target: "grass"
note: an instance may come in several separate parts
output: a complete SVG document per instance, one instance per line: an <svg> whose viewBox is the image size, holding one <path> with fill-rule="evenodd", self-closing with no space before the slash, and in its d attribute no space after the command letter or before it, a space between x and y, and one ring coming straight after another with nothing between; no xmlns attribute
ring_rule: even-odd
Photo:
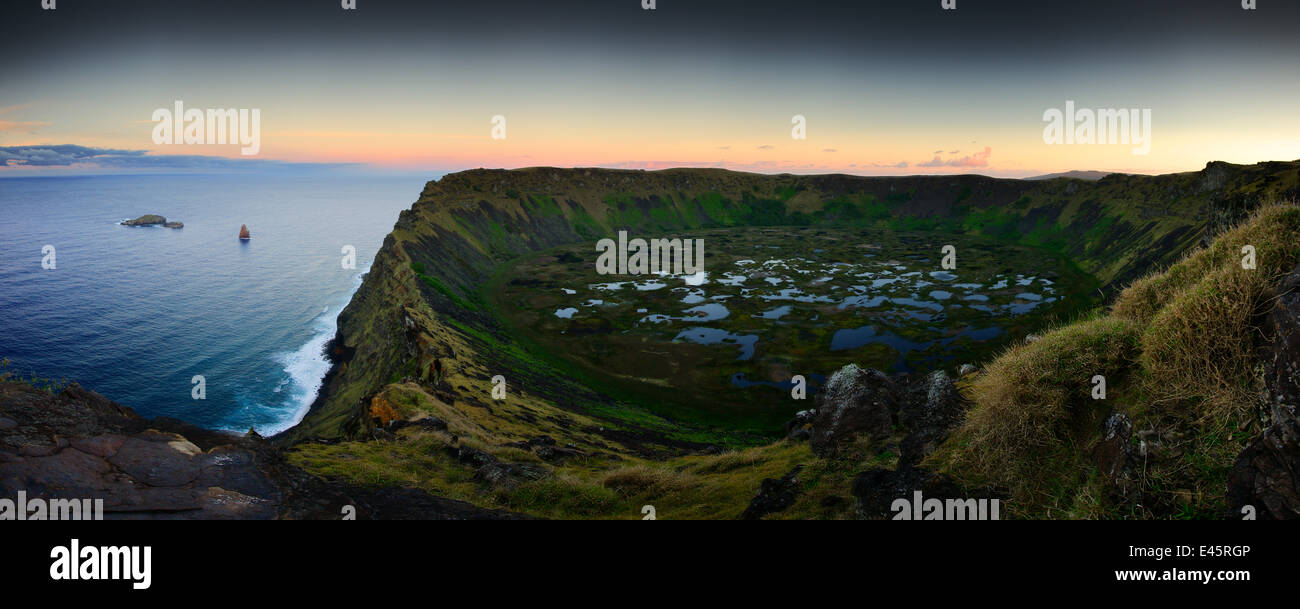
<svg viewBox="0 0 1300 609"><path fill-rule="evenodd" d="M1166 271L1139 280L1121 294L1112 310L1114 314L1146 325L1142 340L1142 365L1147 378L1146 390L1156 405L1167 405L1166 412L1177 413L1196 422L1240 420L1249 415L1255 389L1252 368L1256 359L1253 350L1262 337L1256 322L1272 303L1274 289L1282 275L1300 263L1300 208L1288 204L1262 208L1251 220L1220 236L1210 247L1194 251ZM1243 268L1243 246L1255 247L1255 268Z"/></svg>
<svg viewBox="0 0 1300 609"><path fill-rule="evenodd" d="M1120 294L1110 311L1045 333L1039 341L1012 347L993 362L970 386L974 406L954 436L931 460L931 464L969 483L993 484L1008 490L1012 514L1029 516L1205 518L1223 513L1223 491L1231 464L1254 432L1253 414L1261 389L1256 353L1264 337L1258 322L1271 303L1279 277L1300 263L1300 207L1279 205L1263 208L1249 220L1164 271L1139 279ZM1100 438L1102 421L1114 410L1125 414L1153 441L1135 476L1136 491L1119 497L1098 474L1089 452ZM1107 400L1092 400L1089 377L1104 374L1108 384ZM1257 255L1257 268L1242 268L1242 245L1254 245Z"/></svg>
<svg viewBox="0 0 1300 609"><path fill-rule="evenodd" d="M346 442L334 445L302 444L290 451L289 461L318 475L364 485L413 487L486 507L506 509L549 518L572 519L640 519L643 505L654 505L659 519L691 519L736 518L748 505L764 478L778 478L798 464L814 460L806 444L782 442L737 453L708 456L691 456L659 461L635 459L613 460L599 458L573 459L561 465L546 465L552 472L547 478L494 488L475 478L474 469L455 461L444 452L451 441L450 433L409 429L401 431L397 440L388 442ZM520 449L486 442L464 434L463 422L455 423L460 444L475 447L508 462L540 462L534 454ZM840 486L847 488L851 481L846 478Z"/></svg>
<svg viewBox="0 0 1300 609"><path fill-rule="evenodd" d="M449 299L458 307L464 309L473 311L478 309L477 305L463 298L441 282L438 278L431 276L425 274L425 268L422 263L412 262L410 266L421 281L436 291Z"/></svg>
<svg viewBox="0 0 1300 609"><path fill-rule="evenodd" d="M1136 358L1140 332L1138 326L1127 320L1104 317L1066 325L1044 333L1038 341L1013 346L991 363L973 383L969 391L975 404L964 423L936 458L947 471L965 480L1007 488L1016 504L1038 506L1059 505L1060 495L1072 491L1079 474L1086 466L1078 448L1087 444L1111 408L1105 401L1092 399L1093 376L1105 376L1109 394L1120 388Z"/></svg>

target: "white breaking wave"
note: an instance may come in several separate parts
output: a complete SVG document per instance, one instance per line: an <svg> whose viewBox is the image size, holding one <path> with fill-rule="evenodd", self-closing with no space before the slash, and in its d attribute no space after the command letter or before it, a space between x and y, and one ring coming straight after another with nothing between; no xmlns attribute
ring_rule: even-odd
<svg viewBox="0 0 1300 609"><path fill-rule="evenodd" d="M324 351L326 345L337 332L337 312L331 314L331 307L325 307L312 321L314 331L308 342L295 351L279 354L276 359L283 365L285 373L289 376L294 407L287 418L258 430L264 436L279 434L295 426L305 418L318 394L325 376L331 367ZM346 306L362 283L364 272L353 276L354 284L339 310Z"/></svg>

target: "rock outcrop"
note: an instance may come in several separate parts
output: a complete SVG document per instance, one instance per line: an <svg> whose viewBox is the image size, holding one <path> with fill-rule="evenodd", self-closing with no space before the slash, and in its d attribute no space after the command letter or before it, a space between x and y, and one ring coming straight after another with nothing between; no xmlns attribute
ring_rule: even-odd
<svg viewBox="0 0 1300 609"><path fill-rule="evenodd" d="M878 440L891 436L899 404L898 391L890 377L877 370L861 368L850 363L834 373L817 396L819 404L811 422L810 446L814 454L825 457L835 455L842 445L865 433Z"/></svg>
<svg viewBox="0 0 1300 609"><path fill-rule="evenodd" d="M793 418L784 424L784 430L787 438L794 440L809 440L811 436L811 424L816 414L816 409L809 409L796 412Z"/></svg>
<svg viewBox="0 0 1300 609"><path fill-rule="evenodd" d="M768 514L784 511L794 504L800 489L798 475L803 468L802 464L778 479L772 478L764 479L760 485L760 490L740 517L745 520L757 520Z"/></svg>
<svg viewBox="0 0 1300 609"><path fill-rule="evenodd" d="M804 411L787 424L787 436L797 440L796 432L810 425L811 447L817 456L832 457L843 447L866 435L882 455L896 448L899 454L896 468L874 467L862 472L854 480L852 493L858 500L856 515L862 518L888 518L893 500L912 497L917 490L927 497L946 499L992 498L996 495L988 490L980 490L972 496L949 478L920 467L920 463L936 449L962 420L969 405L947 373L940 370L918 377L902 375L892 378L879 371L866 369L850 364L835 372L819 395L817 411ZM795 470L782 479L767 479L743 517L754 518L787 508L794 502L798 487Z"/></svg>
<svg viewBox="0 0 1300 609"><path fill-rule="evenodd" d="M211 432L201 433L206 450L174 430L184 423L151 425L131 411L73 383L57 396L17 383L5 383L0 386L0 407L13 425L0 432L0 496L14 497L18 491L49 499L103 499L105 517L140 518L266 519L276 517L282 498L276 486L258 466L257 449L234 436L225 437Z"/></svg>
<svg viewBox="0 0 1300 609"><path fill-rule="evenodd" d="M1131 440L1133 435L1133 423L1125 413L1114 412L1104 421L1102 436L1091 449L1091 455L1097 464L1098 472L1108 480L1120 495L1127 495L1131 480L1131 468L1134 458L1134 448Z"/></svg>
<svg viewBox="0 0 1300 609"><path fill-rule="evenodd" d="M907 386L899 411L899 422L907 433L900 445L900 466L916 465L932 453L947 437L949 433L961 420L969 405L961 395L951 377L943 370L932 372Z"/></svg>
<svg viewBox="0 0 1300 609"><path fill-rule="evenodd" d="M55 395L26 384L0 379L0 496L12 499L21 491L30 499L102 499L105 519L201 519L342 518L344 506L353 506L359 519L421 518L425 519L512 518L513 514L479 508L467 503L434 496L417 489L369 488L320 480L287 463L279 449L253 433L243 435L208 430L164 417L150 420L74 383ZM437 421L415 423L437 428Z"/></svg>
<svg viewBox="0 0 1300 609"><path fill-rule="evenodd" d="M1300 404L1300 266L1283 279L1278 290L1279 296L1267 316L1265 328L1269 341L1265 364L1265 381L1268 395L1267 416L1263 432L1238 457L1231 472L1228 485L1229 518L1241 518L1247 506L1251 506L1257 519L1300 519L1300 418L1296 415Z"/></svg>
<svg viewBox="0 0 1300 609"><path fill-rule="evenodd" d="M850 363L832 375L818 396L818 408L814 411L802 411L786 425L786 436L796 440L808 436L814 454L825 457L835 455L841 447L863 434L869 435L874 442L881 442L902 433L900 465L915 465L932 453L961 420L968 405L949 375L943 371L935 371L918 378L891 377L877 370L864 369Z"/></svg>
<svg viewBox="0 0 1300 609"><path fill-rule="evenodd" d="M911 499L916 491L920 491L924 497L941 499L962 498L963 494L958 486L948 477L919 468L904 467L897 470L882 468L872 468L861 473L853 480L852 493L857 501L855 512L858 518L867 519L889 519L895 515L891 509L896 499Z"/></svg>
<svg viewBox="0 0 1300 609"><path fill-rule="evenodd" d="M510 488L523 481L543 479L550 476L551 472L543 466L529 463L509 463L501 461L491 454L478 449L463 445L445 447L447 454L460 463L471 466L475 469L475 479L483 482L492 487L501 487Z"/></svg>

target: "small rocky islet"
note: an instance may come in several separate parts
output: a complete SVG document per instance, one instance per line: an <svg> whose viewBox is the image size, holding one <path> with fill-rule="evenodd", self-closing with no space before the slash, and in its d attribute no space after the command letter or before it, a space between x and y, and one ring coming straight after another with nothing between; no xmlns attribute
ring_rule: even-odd
<svg viewBox="0 0 1300 609"><path fill-rule="evenodd" d="M179 221L168 221L166 217L155 214L146 214L136 218L122 221L120 224L124 226L162 226L166 228L179 229L184 227L183 223Z"/></svg>
<svg viewBox="0 0 1300 609"><path fill-rule="evenodd" d="M161 226L166 228L181 229L185 226L182 221L168 221L165 216L154 214L146 214L133 219L123 220L119 225L136 227L145 226ZM244 241L250 240L251 236L246 224L241 224L238 236L239 240Z"/></svg>

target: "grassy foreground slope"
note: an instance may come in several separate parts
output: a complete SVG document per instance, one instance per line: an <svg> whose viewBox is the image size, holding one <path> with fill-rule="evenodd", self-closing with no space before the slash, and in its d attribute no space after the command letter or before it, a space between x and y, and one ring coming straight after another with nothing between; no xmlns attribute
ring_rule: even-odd
<svg viewBox="0 0 1300 609"><path fill-rule="evenodd" d="M350 305L341 313L333 355L336 362L309 417L280 440L293 447L290 458L311 472L364 484L415 487L482 505L558 517L637 517L642 504L653 503L665 517L737 517L763 481L802 467L803 494L780 517L852 517L852 477L868 465L889 467L896 457L869 438L834 460L813 458L806 444L784 441L756 446L754 437L655 415L632 397L598 392L549 356L519 343L489 313L479 289L504 261L562 244L594 241L623 229L646 236L708 227L790 225L924 229L983 235L1066 254L1108 291L1174 262L1263 201L1294 195L1300 182L1300 163L1263 163L1249 167L1212 163L1204 171L1162 176L1111 176L1097 182L1063 179L1035 182L970 176L891 178L836 176L769 176L713 170L622 171L589 169L473 170L430 182L413 208L403 212ZM966 389L979 404L961 433L936 462L966 482L1006 487L1020 516L1121 516L1124 508L1138 515L1207 514L1216 509L1216 477L1249 429L1228 426L1213 395L1188 411L1188 395L1165 395L1155 374L1189 354L1144 332L1186 323L1167 309L1219 311L1220 287L1239 287L1226 275L1207 285L1186 261L1170 269L1175 279L1144 279L1119 298L1115 311L1050 333L1036 343L1014 348ZM1078 455L1108 413L1020 409L1024 427L995 428L999 405L1064 404L1091 390L1088 380L1056 379L1056 393L1025 397L999 395L997 380L1014 390L1014 379L1040 381L1043 363L1077 351L1073 365L1097 368L1109 381L1108 407L1128 414L1141 432L1155 425L1161 447L1179 441L1163 430L1201 410L1217 418L1203 427L1177 427L1204 440L1181 450L1190 457L1136 482L1137 488L1163 502L1099 496L1104 488ZM409 427L390 434L384 424L432 416L446 428ZM1021 460L999 470L982 456L1000 450ZM1260 225L1261 272L1270 232L1289 225ZM504 463L505 478L484 479L484 463ZM504 376L508 399L491 399L496 375ZM1026 430L1034 443L1014 445L1015 433ZM1230 245L1204 263L1215 268Z"/></svg>
<svg viewBox="0 0 1300 609"><path fill-rule="evenodd" d="M932 462L963 481L1009 489L1013 514L1037 517L1213 517L1225 512L1224 492L1233 462L1254 435L1264 389L1257 354L1263 336L1258 322L1275 297L1275 285L1300 262L1300 207L1282 205L1263 208L1247 222L1219 236L1210 247L1196 250L1168 269L1140 279L1124 290L1109 311L1047 332L1037 341L1015 346L991 363L969 386L974 405L963 425ZM1255 248L1255 268L1243 268L1245 246ZM1094 394L1096 374L1107 382L1104 400ZM1121 443L1106 454L1107 439ZM1116 431L1117 420L1134 432Z"/></svg>

